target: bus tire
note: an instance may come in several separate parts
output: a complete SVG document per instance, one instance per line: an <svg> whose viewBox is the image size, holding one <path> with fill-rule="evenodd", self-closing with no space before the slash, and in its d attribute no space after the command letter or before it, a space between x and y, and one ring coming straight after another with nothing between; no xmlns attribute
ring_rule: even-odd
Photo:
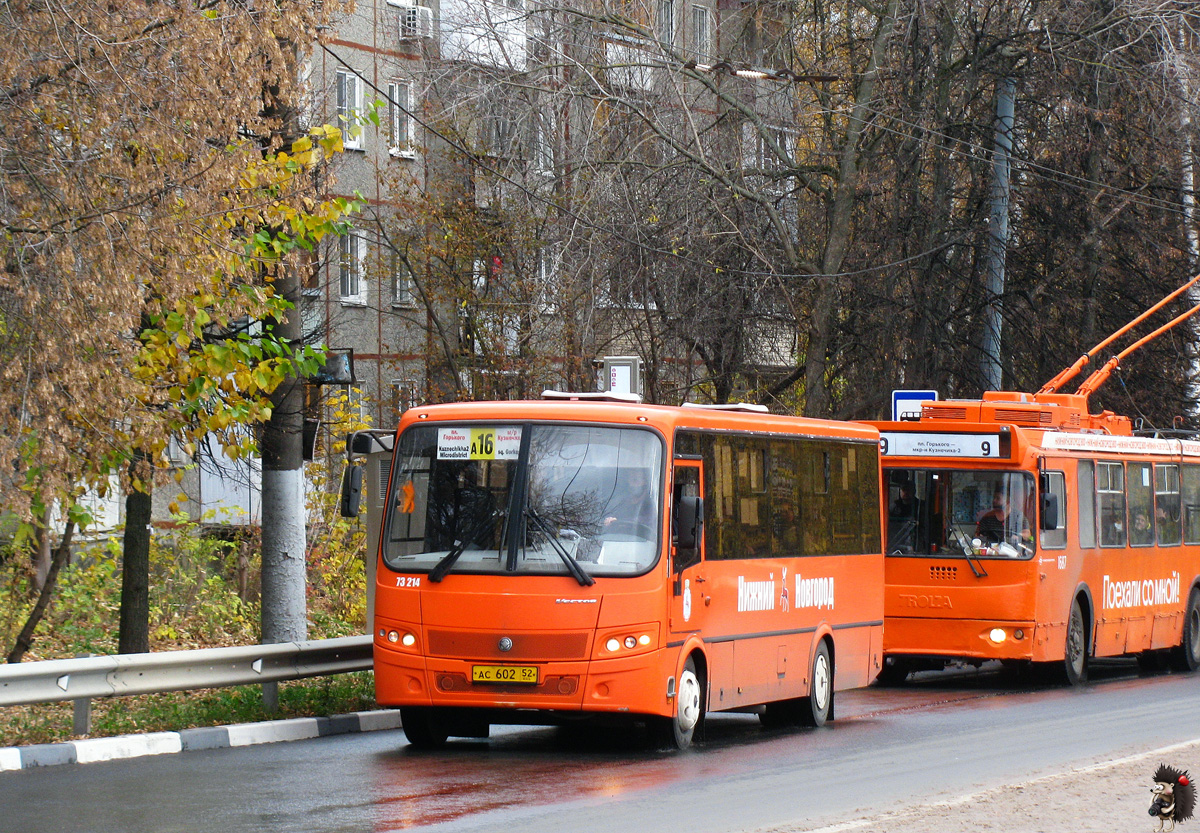
<svg viewBox="0 0 1200 833"><path fill-rule="evenodd" d="M409 706L400 708L402 728L411 746L420 749L435 749L444 745L449 735L446 723L432 707Z"/></svg>
<svg viewBox="0 0 1200 833"><path fill-rule="evenodd" d="M1068 619L1063 661L1061 668L1062 676L1066 683L1072 686L1079 686L1085 683L1087 679L1088 640L1087 635L1087 624L1079 600L1074 599Z"/></svg>
<svg viewBox="0 0 1200 833"><path fill-rule="evenodd" d="M1196 671L1200 666L1200 588L1193 588L1189 595L1183 627L1181 643L1174 652L1174 665L1178 670L1188 672Z"/></svg>
<svg viewBox="0 0 1200 833"><path fill-rule="evenodd" d="M666 717L657 717L651 722L655 743L661 748L676 750L684 750L691 746L697 730L701 726L705 710L705 690L703 676L697 669L694 659L689 656L680 675L674 699L673 715Z"/></svg>
<svg viewBox="0 0 1200 833"><path fill-rule="evenodd" d="M834 671L827 644L823 639L818 645L813 658L808 695L800 700L800 721L802 725L817 727L823 726L832 718L834 694Z"/></svg>

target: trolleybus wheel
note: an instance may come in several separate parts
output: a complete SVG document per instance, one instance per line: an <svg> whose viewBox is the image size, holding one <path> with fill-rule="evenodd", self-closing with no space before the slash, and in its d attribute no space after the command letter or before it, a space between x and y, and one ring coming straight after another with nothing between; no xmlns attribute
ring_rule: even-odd
<svg viewBox="0 0 1200 833"><path fill-rule="evenodd" d="M1087 678L1087 650L1088 644L1085 619L1078 599L1073 601L1068 621L1062 669L1062 673L1067 683L1073 686L1083 685Z"/></svg>
<svg viewBox="0 0 1200 833"><path fill-rule="evenodd" d="M1193 588L1189 596L1188 603L1185 614L1181 643L1174 653L1174 664L1178 670L1191 672L1200 668L1200 588Z"/></svg>
<svg viewBox="0 0 1200 833"><path fill-rule="evenodd" d="M813 659L808 696L800 700L800 721L803 725L819 727L824 725L832 718L834 693L833 684L833 669L826 642L822 641L818 645Z"/></svg>
<svg viewBox="0 0 1200 833"><path fill-rule="evenodd" d="M674 701L674 712L673 716L656 718L652 723L656 743L661 747L681 750L690 747L697 729L703 719L704 711L704 683L702 677L697 671L693 658L689 657L679 678Z"/></svg>
<svg viewBox="0 0 1200 833"><path fill-rule="evenodd" d="M444 720L440 718L435 710L429 707L414 707L401 707L401 721L403 730L410 744L416 748L425 749L439 748L444 745L449 734Z"/></svg>

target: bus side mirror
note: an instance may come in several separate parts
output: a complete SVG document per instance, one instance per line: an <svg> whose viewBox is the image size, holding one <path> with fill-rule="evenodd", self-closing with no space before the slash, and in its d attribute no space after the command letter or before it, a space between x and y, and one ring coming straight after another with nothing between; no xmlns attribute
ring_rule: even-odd
<svg viewBox="0 0 1200 833"><path fill-rule="evenodd" d="M1041 529L1047 531L1057 529L1059 516L1058 495L1050 492L1043 492L1041 495Z"/></svg>
<svg viewBox="0 0 1200 833"><path fill-rule="evenodd" d="M355 518L359 515L362 480L362 467L357 465L348 465L344 472L342 482L340 513L344 518Z"/></svg>

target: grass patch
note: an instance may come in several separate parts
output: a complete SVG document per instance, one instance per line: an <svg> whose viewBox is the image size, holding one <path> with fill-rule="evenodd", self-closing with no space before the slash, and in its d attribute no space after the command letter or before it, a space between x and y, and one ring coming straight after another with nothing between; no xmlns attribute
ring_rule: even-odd
<svg viewBox="0 0 1200 833"><path fill-rule="evenodd" d="M256 539L216 537L181 517L173 530L156 532L151 544L150 647L153 652L258 644L260 635L259 546ZM92 702L92 737L196 728L283 718L327 716L375 708L371 671L279 683L279 712L268 715L263 706L261 685L98 699ZM116 537L85 543L74 553L71 565L63 571L53 600L24 661L70 658L86 654L110 655L116 652L121 580L120 540ZM316 640L365 634L365 577L362 564L361 528L325 530L308 558L308 639ZM0 708L0 747L59 742L73 739L73 703L69 702ZM35 601L33 568L28 553L0 546L0 650L8 652Z"/></svg>

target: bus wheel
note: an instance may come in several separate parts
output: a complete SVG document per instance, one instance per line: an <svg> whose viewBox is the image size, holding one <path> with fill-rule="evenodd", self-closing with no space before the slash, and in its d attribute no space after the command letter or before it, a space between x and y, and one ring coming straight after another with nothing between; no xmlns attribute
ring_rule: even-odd
<svg viewBox="0 0 1200 833"><path fill-rule="evenodd" d="M1085 620L1079 601L1076 599L1072 604L1067 629L1062 674L1068 684L1074 686L1082 685L1087 680L1087 638Z"/></svg>
<svg viewBox="0 0 1200 833"><path fill-rule="evenodd" d="M701 675L697 672L694 659L689 656L678 682L673 716L656 718L652 723L654 737L656 744L662 748L681 750L688 748L692 743L697 728L703 719L704 711L704 685Z"/></svg>
<svg viewBox="0 0 1200 833"><path fill-rule="evenodd" d="M429 749L438 748L444 745L449 734L444 720L430 707L401 707L401 721L404 732L410 744L419 749Z"/></svg>
<svg viewBox="0 0 1200 833"><path fill-rule="evenodd" d="M809 695L800 701L800 721L802 725L818 727L823 726L832 718L834 693L833 684L833 670L826 641L821 641L818 646L813 659Z"/></svg>
<svg viewBox="0 0 1200 833"><path fill-rule="evenodd" d="M1189 596L1188 604L1186 609L1181 644L1175 651L1174 664L1178 670L1191 672L1200 668L1200 588L1193 588Z"/></svg>

